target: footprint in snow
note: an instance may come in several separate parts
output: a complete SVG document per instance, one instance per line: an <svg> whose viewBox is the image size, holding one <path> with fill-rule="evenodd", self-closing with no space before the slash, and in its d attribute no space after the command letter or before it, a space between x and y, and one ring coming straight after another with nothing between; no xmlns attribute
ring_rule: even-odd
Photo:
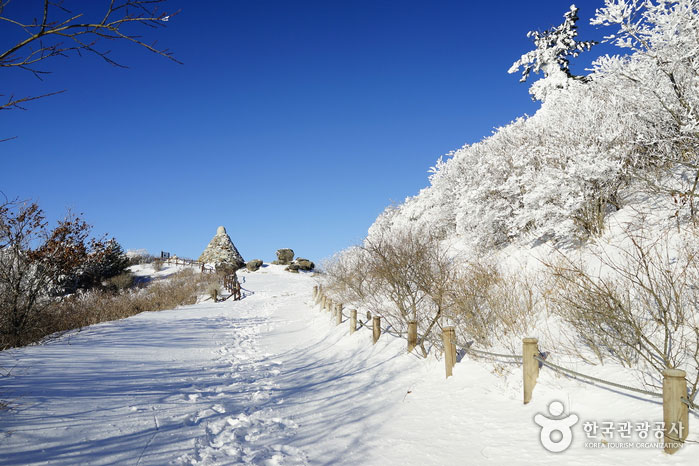
<svg viewBox="0 0 699 466"><path fill-rule="evenodd" d="M210 408L207 408L189 416L185 420L185 425L195 425L199 424L202 419L209 418L217 414L221 414ZM220 405L215 405L218 406Z"/></svg>
<svg viewBox="0 0 699 466"><path fill-rule="evenodd" d="M212 405L211 409L216 412L220 414L222 414L226 412L226 408L219 404L217 404L213 406Z"/></svg>

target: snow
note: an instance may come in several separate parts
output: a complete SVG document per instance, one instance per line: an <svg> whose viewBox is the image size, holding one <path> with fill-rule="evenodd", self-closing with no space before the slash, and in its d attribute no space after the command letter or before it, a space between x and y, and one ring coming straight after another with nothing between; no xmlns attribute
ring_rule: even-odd
<svg viewBox="0 0 699 466"><path fill-rule="evenodd" d="M147 249L141 248L139 249L131 249L127 250L125 254L128 258L141 257L146 257L150 255Z"/></svg>
<svg viewBox="0 0 699 466"><path fill-rule="evenodd" d="M127 319L95 325L43 344L0 352L0 367L12 370L0 389L11 408L0 412L2 447L0 465L21 464L73 465L78 464L253 464L440 465L463 464L609 464L620 465L655 464L696 465L697 445L691 443L671 457L656 449L585 449L584 421L662 421L662 410L658 401L569 380L543 368L531 404L522 405L520 367L465 358L455 366L453 376L445 381L443 360L406 354L405 341L385 333L375 346L365 328L349 336L346 323L336 327L327 313L312 305L311 292L315 279L309 274L290 274L273 265L246 275L245 289L255 292L241 301L207 302L167 311L143 313ZM537 413L548 415L547 405L557 399L581 419L573 428L574 444L562 454L548 453L539 442L539 428L532 420ZM589 367L593 375L625 378L613 366ZM696 416L690 416L690 441L699 441Z"/></svg>
<svg viewBox="0 0 699 466"><path fill-rule="evenodd" d="M128 267L128 269L136 278L159 279L165 278L185 269L192 269L198 272L199 268L188 265L175 264L163 262L160 266L160 270L156 271L152 263L148 264L139 264Z"/></svg>

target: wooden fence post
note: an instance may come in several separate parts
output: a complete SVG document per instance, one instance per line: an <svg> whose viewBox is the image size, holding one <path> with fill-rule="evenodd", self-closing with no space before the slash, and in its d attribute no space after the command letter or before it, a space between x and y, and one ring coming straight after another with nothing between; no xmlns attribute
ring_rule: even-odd
<svg viewBox="0 0 699 466"><path fill-rule="evenodd" d="M446 378L452 375L452 370L456 362L455 328L453 327L443 327L443 342L444 348L445 362Z"/></svg>
<svg viewBox="0 0 699 466"><path fill-rule="evenodd" d="M321 310L325 310L326 309L327 301L327 297L324 295L323 294L321 301Z"/></svg>
<svg viewBox="0 0 699 466"><path fill-rule="evenodd" d="M331 315L334 309L334 304L333 300L328 298L327 303L327 311L331 313Z"/></svg>
<svg viewBox="0 0 699 466"><path fill-rule="evenodd" d="M357 310L351 310L350 313L350 318L349 322L350 328L350 335L354 333L356 331L357 321Z"/></svg>
<svg viewBox="0 0 699 466"><path fill-rule="evenodd" d="M343 312L343 304L339 302L336 306L336 325L340 325L342 322Z"/></svg>
<svg viewBox="0 0 699 466"><path fill-rule="evenodd" d="M318 292L318 285L314 285L312 294L312 298L315 300L316 297Z"/></svg>
<svg viewBox="0 0 699 466"><path fill-rule="evenodd" d="M533 357L539 355L538 343L538 339L534 338L524 338L522 354L523 358L523 401L525 405L531 401L533 390L537 381L539 373L539 361Z"/></svg>
<svg viewBox="0 0 699 466"><path fill-rule="evenodd" d="M682 400L682 398L687 398L686 372L682 370L672 369L665 369L663 372L663 417L665 434L664 435L664 451L669 454L675 453L682 445L688 434L689 426L688 407Z"/></svg>
<svg viewBox="0 0 699 466"><path fill-rule="evenodd" d="M373 344L377 344L375 343L379 340L381 333L380 323L381 319L380 316L373 316L372 320L373 340Z"/></svg>

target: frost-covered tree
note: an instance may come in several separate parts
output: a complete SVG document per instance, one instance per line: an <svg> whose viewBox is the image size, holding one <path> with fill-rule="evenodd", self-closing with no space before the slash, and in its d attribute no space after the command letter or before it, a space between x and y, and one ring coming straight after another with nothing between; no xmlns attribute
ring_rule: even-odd
<svg viewBox="0 0 699 466"><path fill-rule="evenodd" d="M583 78L571 75L569 59L590 48L593 42L576 42L577 9L572 6L561 26L542 33L531 33L538 49L522 56L512 69L524 68L523 81L533 72L542 72L544 77L532 86L532 93L543 102L538 111L495 130L492 135L447 154L430 169L429 185L416 195L386 209L369 229L366 247L347 251L343 260L348 264L359 264L357 251L363 251L361 270L372 270L372 255L382 258L380 273L362 276L362 297L346 284L344 293L356 306L381 311L393 329L404 330L406 320L418 316L421 334L429 333L429 324L446 312L462 332L482 344L489 344L491 335L525 335L529 329L506 327L517 319L496 310L532 309L531 294L510 294L511 282L499 276L496 268L470 266L491 263L494 251L515 242L515 247L546 241L555 246L576 244L604 233L609 212L628 206L616 219L619 223L631 221L633 229L645 221L644 208L654 209L658 223L668 222L663 203L675 196L696 219L695 193L699 184L699 0L606 0L591 22L596 25L616 28L606 40L620 48L619 54L595 59L590 75ZM637 352L639 335L654 334L671 343L670 351L642 350L665 367L696 363L696 322L673 329L646 317L647 309L669 313L674 303L696 305L696 290L683 284L696 282L694 264L685 271L671 255L649 268L639 268L653 250L632 247L626 260L611 267L629 282L618 287L628 302L626 315L616 308L607 316L613 324L621 322L614 337ZM588 317L604 310L595 299L610 297L570 279L570 302L576 306L568 325L589 324L580 335L587 338L600 328L599 321ZM412 239L418 244L430 237L428 250L442 253L448 267L430 267L432 260L413 261L417 254L406 248ZM456 273L421 287L423 270L451 271L456 262ZM340 284L357 280L357 275L332 273ZM588 251L605 239L596 238L587 244ZM695 235L682 241L694 245ZM455 294L440 294L440 290L452 290ZM626 332L629 323L638 328ZM631 358L627 362L643 367ZM698 256L692 248L691 260Z"/></svg>
<svg viewBox="0 0 699 466"><path fill-rule="evenodd" d="M570 80L585 80L585 77L573 75L570 69L570 59L578 56L581 52L590 50L596 41L576 41L577 34L578 9L575 5L571 5L569 11L564 14L564 22L559 26L543 31L531 31L527 34L533 41L536 48L520 57L511 67L508 72L513 74L522 68L522 76L519 82L525 82L532 72L538 73L543 72L544 78L534 83L530 89L533 98L543 101L551 89L561 89L566 88Z"/></svg>
<svg viewBox="0 0 699 466"><path fill-rule="evenodd" d="M654 189L674 195L688 206L693 218L697 215L695 200L699 178L699 0L648 1L628 0L605 0L605 7L598 9L591 24L615 27L616 31L605 39L631 54L600 57L594 64L594 77L602 81L622 99L629 112L625 124L632 127L636 137L628 143L632 148L633 164L639 168L635 175L646 179ZM648 171L654 167L661 170Z"/></svg>

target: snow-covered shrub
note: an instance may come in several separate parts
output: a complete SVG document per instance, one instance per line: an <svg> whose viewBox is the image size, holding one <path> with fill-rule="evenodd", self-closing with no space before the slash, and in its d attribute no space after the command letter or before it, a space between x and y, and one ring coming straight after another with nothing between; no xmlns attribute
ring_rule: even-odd
<svg viewBox="0 0 699 466"><path fill-rule="evenodd" d="M423 355L428 354L424 343L429 342L441 345L440 334L442 319L450 304L448 294L459 267L459 262L442 247L437 237L419 229L394 230L387 221L382 224L383 234L376 224L371 236L367 238L362 246L350 248L336 255L325 267L325 280L323 286L326 294L348 306L369 310L383 319L394 332L406 335L409 322L416 321L418 326L418 347L422 349Z"/></svg>
<svg viewBox="0 0 699 466"><path fill-rule="evenodd" d="M498 318L490 302L493 288L502 280L496 266L476 263L471 263L455 281L450 291L450 298L454 304L448 316L457 328L457 336L465 341L472 340L477 346L490 347L493 340Z"/></svg>
<svg viewBox="0 0 699 466"><path fill-rule="evenodd" d="M373 312L379 314L392 328L401 333L407 332L408 321L418 321L423 312L428 300L425 286L429 271L429 262L432 258L432 249L439 245L432 237L420 235L411 229L366 239L363 248L368 259L367 273L371 292L366 299Z"/></svg>
<svg viewBox="0 0 699 466"><path fill-rule="evenodd" d="M366 250L358 246L354 246L346 249L336 254L323 265L324 275L324 293L339 302L345 303L346 306L363 307L368 303L368 297L371 293L369 271L369 258Z"/></svg>
<svg viewBox="0 0 699 466"><path fill-rule="evenodd" d="M408 230L383 236L374 235L361 246L350 248L336 255L325 267L323 287L325 294L348 307L371 311L374 315L380 315L392 331L405 336L409 322L416 321L418 326L418 347L427 355L429 346L442 347L441 331L444 325L456 325L460 342L473 340L479 347L503 346L517 352L522 339L533 330L538 302L533 279L523 274L501 272L497 265L485 260L465 261L457 254L444 246L438 239L423 232Z"/></svg>
<svg viewBox="0 0 699 466"><path fill-rule="evenodd" d="M599 248L595 254L597 264L590 264L561 253L559 260L547 264L550 273L557 282L548 298L550 309L564 320L574 331L578 342L595 353L601 362L609 358L639 369L651 383L661 380L662 369L671 368L687 369L693 397L699 387L699 313L696 308L699 303L699 251L696 232L683 237L662 235L658 238L648 238L640 232L626 232L623 243Z"/></svg>
<svg viewBox="0 0 699 466"><path fill-rule="evenodd" d="M476 347L485 348L496 346L501 346L516 354L520 352L522 338L531 334L536 325L536 314L539 309L539 295L536 290L534 277L522 273L502 272L497 264L481 260L470 262L460 269L456 278L449 288L449 299L452 303L448 316L450 321L455 325L458 337L461 342L473 341Z"/></svg>

